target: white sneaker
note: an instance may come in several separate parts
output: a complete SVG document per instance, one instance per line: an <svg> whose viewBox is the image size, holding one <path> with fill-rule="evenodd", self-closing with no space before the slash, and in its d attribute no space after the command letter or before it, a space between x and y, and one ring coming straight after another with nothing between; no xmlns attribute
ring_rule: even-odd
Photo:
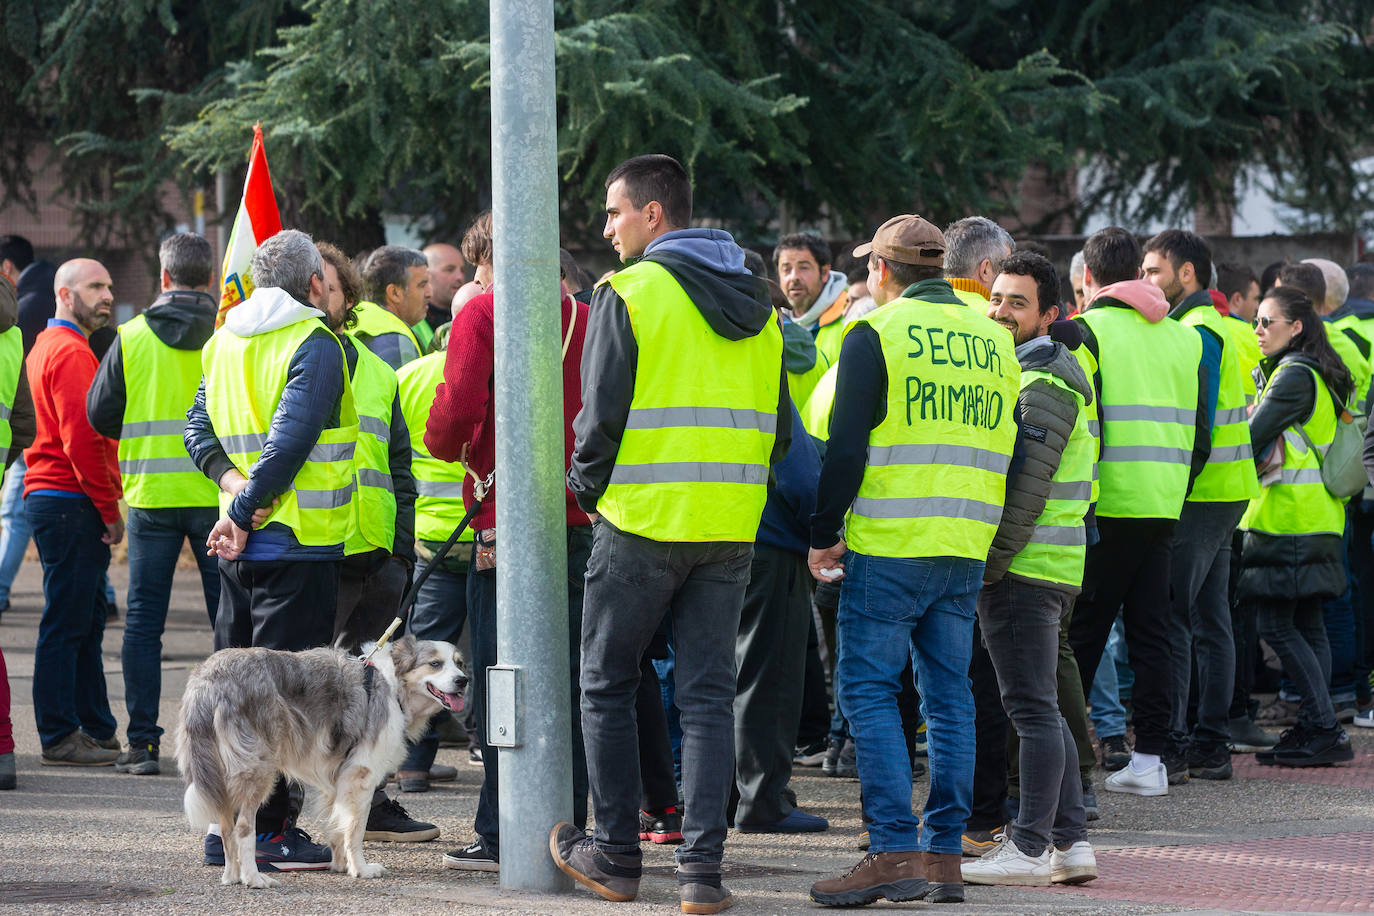
<svg viewBox="0 0 1374 916"><path fill-rule="evenodd" d="M1366 728L1374 728L1374 706L1355 715L1352 721L1355 726Z"/></svg>
<svg viewBox="0 0 1374 916"><path fill-rule="evenodd" d="M1077 841L1064 851L1051 845L1051 879L1053 883L1078 884L1085 883L1099 876L1094 852L1088 841Z"/></svg>
<svg viewBox="0 0 1374 916"><path fill-rule="evenodd" d="M1039 856L1032 857L1021 852L1012 839L1008 836L997 849L982 858L962 863L961 872L965 883L986 885L1047 886L1052 883L1051 856L1051 847L1047 847Z"/></svg>
<svg viewBox="0 0 1374 916"><path fill-rule="evenodd" d="M1110 792L1133 794L1144 796L1161 796L1170 794L1166 767L1161 763L1153 766L1143 773L1137 773L1131 765L1107 776L1104 782L1105 788Z"/></svg>

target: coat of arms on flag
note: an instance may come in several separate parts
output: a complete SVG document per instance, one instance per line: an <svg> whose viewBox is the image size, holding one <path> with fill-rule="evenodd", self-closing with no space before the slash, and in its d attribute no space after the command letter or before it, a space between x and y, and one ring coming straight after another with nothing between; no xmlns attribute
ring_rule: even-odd
<svg viewBox="0 0 1374 916"><path fill-rule="evenodd" d="M223 279L220 302L216 322L217 327L221 325L228 310L250 296L254 288L249 268L258 244L281 231L282 227L266 158L261 128L259 124L253 126L254 136L242 199L236 215L226 250L221 275Z"/></svg>

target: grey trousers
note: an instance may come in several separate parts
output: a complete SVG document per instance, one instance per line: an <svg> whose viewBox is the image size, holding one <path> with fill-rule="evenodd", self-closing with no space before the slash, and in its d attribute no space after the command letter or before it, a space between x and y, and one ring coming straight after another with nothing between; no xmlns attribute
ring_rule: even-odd
<svg viewBox="0 0 1374 916"><path fill-rule="evenodd" d="M1205 751L1225 746L1229 740L1229 715L1236 665L1229 596L1230 561L1233 533L1246 507L1246 502L1186 502L1174 534L1171 579L1172 597L1169 620L1171 684L1170 732L1176 741L1188 739ZM1197 674L1197 722L1190 735L1188 712L1194 667Z"/></svg>
<svg viewBox="0 0 1374 916"><path fill-rule="evenodd" d="M734 777L735 646L753 549L750 543L720 542L687 543L659 542L625 533L602 521L597 523L587 572L582 627L581 712L595 822L593 839L605 852L637 854L640 764L634 708L641 673L640 661L666 613L672 610L671 627L676 662L675 682L682 734L682 771L685 808L683 845L675 851L678 863L720 864L726 835L726 810Z"/></svg>
<svg viewBox="0 0 1374 916"><path fill-rule="evenodd" d="M996 584L984 587L979 595L978 614L983 640L995 668L1005 710L1019 738L1020 804L1017 820L1011 825L1011 835L1021 852L1034 856L1041 854L1051 841L1062 847L1086 838L1086 821L1075 740L1058 706L1057 674L1061 620L1072 611L1074 598L1071 594L1007 576Z"/></svg>
<svg viewBox="0 0 1374 916"><path fill-rule="evenodd" d="M1330 644L1326 632L1321 598L1304 597L1300 599L1271 599L1256 602L1259 635L1272 647L1282 662L1284 671L1301 695L1298 724L1310 728L1331 729L1338 724L1328 687L1331 670Z"/></svg>
<svg viewBox="0 0 1374 916"><path fill-rule="evenodd" d="M744 599L736 645L737 691L734 704L736 763L736 782L741 796L734 820L737 825L772 825L787 816L794 808L784 795L790 779L801 709L810 619L809 573L804 555L756 545Z"/></svg>

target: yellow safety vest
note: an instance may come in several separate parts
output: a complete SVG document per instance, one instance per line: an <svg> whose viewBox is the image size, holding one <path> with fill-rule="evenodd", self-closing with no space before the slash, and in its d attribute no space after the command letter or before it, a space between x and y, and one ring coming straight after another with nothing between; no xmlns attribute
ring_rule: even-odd
<svg viewBox="0 0 1374 916"><path fill-rule="evenodd" d="M597 505L597 512L619 530L661 542L754 541L765 502L771 452L776 436L782 349L781 330L776 320L769 320L758 334L741 340L728 340L715 332L673 276L660 265L646 259L616 273L607 281L625 302L639 353L631 405L609 484Z"/></svg>
<svg viewBox="0 0 1374 916"><path fill-rule="evenodd" d="M1368 406L1365 402L1374 368L1374 343L1366 334L1362 323L1352 315L1333 323L1323 321L1329 341L1352 375L1354 387L1350 401L1352 411L1361 415L1367 415Z"/></svg>
<svg viewBox="0 0 1374 916"><path fill-rule="evenodd" d="M1306 364L1284 360L1278 364L1260 396L1260 402L1282 372L1305 370L1312 372L1316 384L1313 409L1308 419L1300 424L1316 448L1309 449L1301 434L1291 427L1283 431L1284 460L1278 481L1261 488L1260 495L1251 502L1238 528L1274 535L1304 535L1327 534L1342 536L1345 525L1344 500L1335 497L1326 489L1321 476L1319 450L1323 455L1332 443L1336 428L1336 415L1332 397L1320 373Z"/></svg>
<svg viewBox="0 0 1374 916"><path fill-rule="evenodd" d="M1096 359L1085 347L1078 348L1090 379L1096 371L1101 379L1099 491L1096 514L1105 517L1178 519L1183 506L1194 449L1198 378L1203 343L1197 330L1170 320L1151 323L1132 308L1100 303L1074 317L1089 325L1099 345Z"/></svg>
<svg viewBox="0 0 1374 916"><path fill-rule="evenodd" d="M391 410L397 394L397 375L384 360L372 353L365 345L348 335L358 355L351 382L358 418L358 445L353 456L358 489L353 502L358 516L357 522L345 543L345 555L369 552L378 548L393 552L397 506L391 473L389 449Z"/></svg>
<svg viewBox="0 0 1374 916"><path fill-rule="evenodd" d="M1060 463L1052 479L1049 495L1028 542L1011 560L1007 572L1028 578L1081 588L1086 552L1086 532L1084 520L1092 498L1093 474L1097 445L1089 426L1084 396L1054 374L1042 369L1022 370L1021 381L1022 391L1039 378L1047 381L1074 398L1079 408L1071 435L1063 450Z"/></svg>
<svg viewBox="0 0 1374 916"><path fill-rule="evenodd" d="M11 417L19 381L19 374L23 371L24 359L22 333L17 325L0 335L0 468L4 467L4 462L8 460L8 452L13 440Z"/></svg>
<svg viewBox="0 0 1374 916"><path fill-rule="evenodd" d="M1247 406L1255 404L1258 394L1253 375L1255 369L1263 357L1253 327L1239 318L1222 318L1222 326L1225 330L1228 343L1232 344L1243 376L1242 386Z"/></svg>
<svg viewBox="0 0 1374 916"><path fill-rule="evenodd" d="M424 444L424 435L438 385L443 381L446 353L441 351L424 356L407 364L397 373L401 408L409 430L413 472L416 483L416 538L422 541L445 542L461 521L466 511L463 498L463 488L466 469L462 463L442 461L433 457ZM460 538L460 542L471 542L474 536L470 526Z"/></svg>
<svg viewBox="0 0 1374 916"><path fill-rule="evenodd" d="M126 400L118 448L118 458L125 499L129 506L142 509L218 506L219 487L203 475L187 453L184 441L186 414L194 401L201 377L201 350L178 349L166 345L157 337L142 314L117 327L121 350Z"/></svg>
<svg viewBox="0 0 1374 916"><path fill-rule="evenodd" d="M966 306L899 298L851 325L867 324L878 334L887 370L887 409L885 419L870 432L867 467L845 527L848 546L859 553L887 557L960 557L984 561L1003 512L1005 478L1016 436L1014 413L1020 382L1020 369L1012 336L1005 328Z"/></svg>
<svg viewBox="0 0 1374 916"><path fill-rule="evenodd" d="M1247 375L1226 328L1226 320L1209 301L1186 312L1178 321L1185 326L1201 326L1211 330L1222 346L1217 404L1211 432L1211 450L1204 468L1195 481L1188 502L1240 502L1258 497L1259 487L1250 440L1245 384Z"/></svg>
<svg viewBox="0 0 1374 916"><path fill-rule="evenodd" d="M206 386L206 409L222 447L238 470L250 478L267 442L270 425L286 385L289 365L297 350L314 331L327 329L316 318L309 318L276 330L241 338L226 327L218 329L203 350L202 363ZM358 417L341 344L331 335L338 352L344 384L339 410L339 426L325 429L287 491L278 496L278 504L264 523L281 523L290 529L299 543L306 546L342 546L355 524L353 501L356 486L353 461L358 439ZM220 493L220 506L226 511L233 498L228 493Z"/></svg>
<svg viewBox="0 0 1374 916"><path fill-rule="evenodd" d="M363 337L378 337L386 334L395 333L404 335L415 345L417 352L423 353L413 330L398 317L383 306L369 301L360 301L355 308L356 325L348 332L356 338Z"/></svg>

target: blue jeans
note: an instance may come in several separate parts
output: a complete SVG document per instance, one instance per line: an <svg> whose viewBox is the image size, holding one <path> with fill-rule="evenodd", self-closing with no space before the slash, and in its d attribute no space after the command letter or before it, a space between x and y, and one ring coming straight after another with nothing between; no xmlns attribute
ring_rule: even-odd
<svg viewBox="0 0 1374 916"><path fill-rule="evenodd" d="M838 619L840 698L856 745L865 817L868 821L872 853L920 850L944 854L960 854L962 830L970 814L975 757L974 706L968 674L972 651L973 625L984 562L960 558L909 559L876 557L851 552L846 556ZM911 772L897 703L901 677L909 657L913 664L922 697L921 711L927 721L930 785L922 833L911 807Z"/></svg>
<svg viewBox="0 0 1374 916"><path fill-rule="evenodd" d="M453 571L442 564L435 568L418 592L407 622L407 631L416 638L446 641L457 645L467 619L467 573ZM434 763L439 745L439 736L434 723L440 718L436 715L420 739L407 747L407 756L399 769L428 772ZM465 671L472 680L478 677L471 660L465 660ZM415 568L415 577L419 576L429 565L422 560Z"/></svg>
<svg viewBox="0 0 1374 916"><path fill-rule="evenodd" d="M197 561L211 632L219 602L220 580L217 559L206 555L205 542L219 515L216 508L141 509L130 507L127 524L129 579L126 622L121 656L128 716L127 738L130 746L159 745L163 730L158 724L161 678L161 649L175 568L183 544L188 538Z"/></svg>
<svg viewBox="0 0 1374 916"><path fill-rule="evenodd" d="M1124 736L1126 732L1125 709L1119 695L1117 664L1118 658L1125 650L1124 625L1119 617L1111 630L1106 648L1101 657L1088 699L1090 707L1090 717L1099 738Z"/></svg>
<svg viewBox="0 0 1374 916"><path fill-rule="evenodd" d="M34 494L26 500L26 510L42 562L45 605L40 621L36 647L33 692L36 723L42 745L49 748L79 728L100 741L113 737L117 726L109 706L101 653L106 611L102 582L110 559L110 548L100 540L107 530L92 502L84 496L72 498Z"/></svg>
<svg viewBox="0 0 1374 916"><path fill-rule="evenodd" d="M33 532L27 517L23 495L24 478L27 468L22 452L5 475L3 489L0 493L0 525L4 526L0 534L0 605L8 601L13 581L23 560Z"/></svg>

